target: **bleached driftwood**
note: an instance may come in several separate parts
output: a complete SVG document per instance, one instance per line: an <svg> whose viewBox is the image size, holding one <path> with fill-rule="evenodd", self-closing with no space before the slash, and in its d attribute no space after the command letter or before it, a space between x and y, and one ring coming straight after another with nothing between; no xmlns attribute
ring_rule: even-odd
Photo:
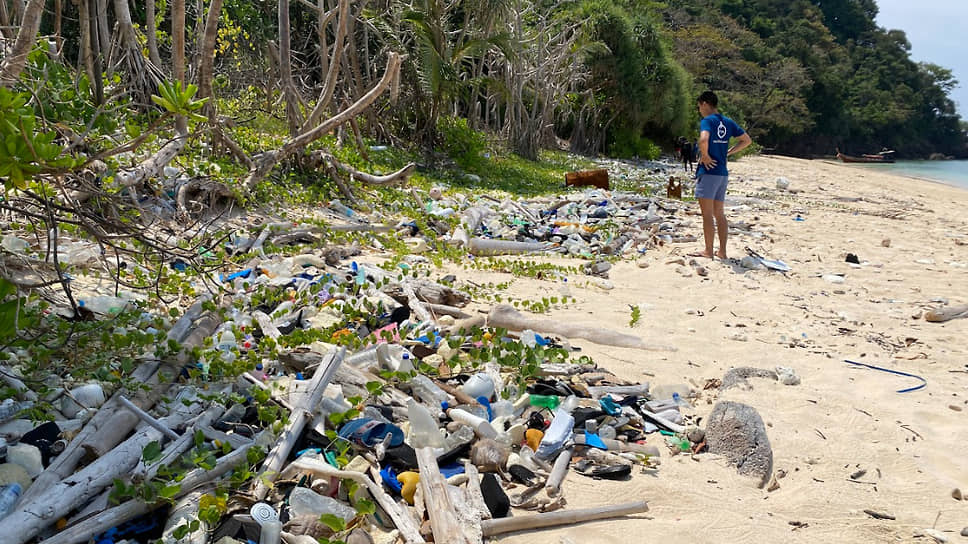
<svg viewBox="0 0 968 544"><path fill-rule="evenodd" d="M150 511L153 506L138 500L131 500L120 505L100 512L93 516L68 527L45 540L45 544L80 544L87 541L92 535L100 534L110 528L118 525ZM197 469L189 472L179 484L181 488L175 498L179 498L190 492L199 486L218 478L245 462L248 450L254 443L227 454L218 460L212 470Z"/></svg>
<svg viewBox="0 0 968 544"><path fill-rule="evenodd" d="M516 531L558 526L594 520L618 517L633 514L647 512L649 507L645 501L637 501L618 505L554 512L482 521L482 526L485 537Z"/></svg>
<svg viewBox="0 0 968 544"><path fill-rule="evenodd" d="M410 280L403 284L394 282L385 286L382 291L402 304L408 299L404 285L408 284L414 291L418 299L423 302L438 305L462 307L467 305L470 301L471 297L467 294L442 284L427 280Z"/></svg>
<svg viewBox="0 0 968 544"><path fill-rule="evenodd" d="M601 345L647 350L664 351L677 351L676 347L654 344L648 344L639 337L596 327L553 320L528 317L508 305L502 304L493 307L487 319L488 325L515 331L522 331L528 329L538 332L549 334L554 334L568 338L580 338Z"/></svg>
<svg viewBox="0 0 968 544"><path fill-rule="evenodd" d="M469 504L477 513L480 519L491 519L490 511L487 507L480 486L480 475L476 466L471 461L465 461L465 473L468 478L466 489Z"/></svg>
<svg viewBox="0 0 968 544"><path fill-rule="evenodd" d="M323 362L315 371L308 390L301 403L295 407L281 436L263 463L261 472L256 481L256 485L253 490L253 495L260 500L265 497L270 488L269 484L277 478L296 441L313 418L313 413L319 405L326 387L345 357L346 348L344 347L337 351L331 351Z"/></svg>
<svg viewBox="0 0 968 544"><path fill-rule="evenodd" d="M159 431L171 440L177 440L181 437L169 428L165 426L159 421L126 398L123 395L118 397L120 404L134 414L145 423Z"/></svg>
<svg viewBox="0 0 968 544"><path fill-rule="evenodd" d="M447 489L447 484L439 470L434 449L429 447L416 448L416 454L420 475L419 485L423 492L423 498L427 505L427 511L429 515L435 542L453 544L473 544L463 532Z"/></svg>
<svg viewBox="0 0 968 544"><path fill-rule="evenodd" d="M9 544L22 544L34 538L38 533L112 484L115 479L120 478L136 466L145 446L152 441L162 441L164 437L160 431L148 427L136 433L112 450L74 474L44 489L29 503L18 507L0 522L0 534L6 535ZM180 427L201 410L201 405L194 403L187 407L179 402L172 414L162 420L164 425L174 428Z"/></svg>
<svg viewBox="0 0 968 544"><path fill-rule="evenodd" d="M561 451L556 459L545 485L546 492L552 497L559 496L561 485L567 473L573 453L573 448L569 447Z"/></svg>

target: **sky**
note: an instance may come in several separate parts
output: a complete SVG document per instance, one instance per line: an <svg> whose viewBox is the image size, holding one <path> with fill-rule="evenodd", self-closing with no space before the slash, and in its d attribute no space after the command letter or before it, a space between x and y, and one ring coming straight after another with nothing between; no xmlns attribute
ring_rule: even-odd
<svg viewBox="0 0 968 544"><path fill-rule="evenodd" d="M930 62L952 70L960 84L949 96L956 102L961 118L968 118L968 60L964 38L964 22L968 20L968 0L877 0L879 11L876 19L877 25L889 29L898 29L903 30L912 46L911 53L912 59L917 62Z"/></svg>

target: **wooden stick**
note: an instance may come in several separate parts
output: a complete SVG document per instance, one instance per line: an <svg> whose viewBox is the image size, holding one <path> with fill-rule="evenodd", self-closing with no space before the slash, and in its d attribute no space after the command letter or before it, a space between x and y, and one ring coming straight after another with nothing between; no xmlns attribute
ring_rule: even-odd
<svg viewBox="0 0 968 544"><path fill-rule="evenodd" d="M964 318L968 317L968 303L967 305L956 306L945 308L943 307L928 311L924 316L926 321L933 322L943 322L958 318Z"/></svg>
<svg viewBox="0 0 968 544"><path fill-rule="evenodd" d="M477 468L471 461L465 461L465 473L468 478L466 486L466 490L468 501L473 509L477 512L481 519L491 519L490 509L489 511L484 500L480 485L480 476Z"/></svg>
<svg viewBox="0 0 968 544"><path fill-rule="evenodd" d="M268 484L274 482L298 439L313 417L311 413L318 407L326 387L345 356L346 348L342 347L337 351L331 351L314 373L308 392L302 401L290 415L290 420L279 439L263 463L262 470L252 494L259 500L264 499L270 488Z"/></svg>
<svg viewBox="0 0 968 544"><path fill-rule="evenodd" d="M648 511L648 505L644 500L617 505L537 514L533 515L487 520L481 522L485 537L521 530L551 527L601 519L624 516Z"/></svg>
<svg viewBox="0 0 968 544"><path fill-rule="evenodd" d="M434 537L434 542L452 544L472 544L463 533L453 504L447 489L447 484L439 470L434 449L429 447L416 448L416 453L420 475L420 486L423 490Z"/></svg>
<svg viewBox="0 0 968 544"><path fill-rule="evenodd" d="M180 436L169 428L163 425L160 421L141 409L125 397L122 395L118 397L118 401L126 408L136 415L140 419L150 426L158 430L167 437L172 440L178 440Z"/></svg>
<svg viewBox="0 0 968 544"><path fill-rule="evenodd" d="M552 497L559 495L561 490L561 485L567 473L573 453L573 448L569 447L560 452L556 459L551 472L547 480L545 487L547 494Z"/></svg>

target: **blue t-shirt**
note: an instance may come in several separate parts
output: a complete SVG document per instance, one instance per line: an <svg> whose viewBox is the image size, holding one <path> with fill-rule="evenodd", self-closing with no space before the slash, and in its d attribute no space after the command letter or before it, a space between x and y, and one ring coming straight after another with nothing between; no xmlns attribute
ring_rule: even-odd
<svg viewBox="0 0 968 544"><path fill-rule="evenodd" d="M716 162L716 166L709 170L700 163L696 171L696 177L706 174L722 176L728 176L728 171L726 165L730 138L742 136L746 132L731 119L716 112L704 118L700 123L700 132L705 131L709 132L708 154Z"/></svg>

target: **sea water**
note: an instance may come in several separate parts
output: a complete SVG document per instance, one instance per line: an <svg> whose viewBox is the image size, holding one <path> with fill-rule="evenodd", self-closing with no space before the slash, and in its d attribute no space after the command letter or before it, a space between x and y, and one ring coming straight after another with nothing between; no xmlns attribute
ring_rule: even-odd
<svg viewBox="0 0 968 544"><path fill-rule="evenodd" d="M849 165L891 174L927 179L963 188L968 189L968 160L930 161L923 160L917 161L902 160L891 164L853 164Z"/></svg>

